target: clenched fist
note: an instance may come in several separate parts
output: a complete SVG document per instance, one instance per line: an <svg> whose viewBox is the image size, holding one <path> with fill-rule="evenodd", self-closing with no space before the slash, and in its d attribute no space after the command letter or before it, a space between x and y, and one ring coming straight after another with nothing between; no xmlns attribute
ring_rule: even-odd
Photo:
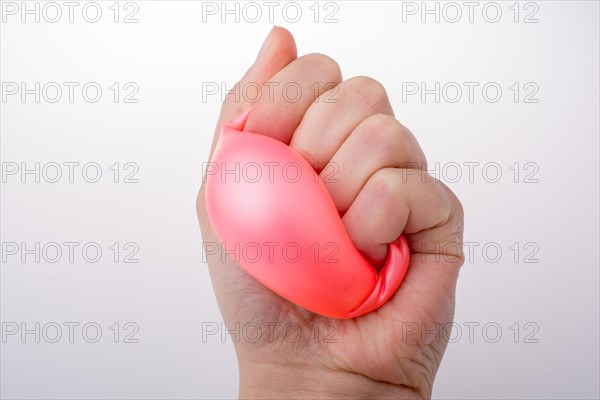
<svg viewBox="0 0 600 400"><path fill-rule="evenodd" d="M325 55L313 54L298 57L293 36L283 28L276 27L269 34L255 62L241 79L238 88L250 83L270 94L253 103L236 93L228 95L223 105L213 141L212 155L223 123L232 120L253 107L243 130L272 137L295 149L319 173L341 216L345 229L356 248L378 269L386 258L389 243L404 234L411 250L410 266L403 282L393 297L377 310L355 319L337 320L312 313L285 300L252 278L230 258L217 254L208 255L208 264L214 288L223 317L229 329L251 326L262 327L260 334L234 341L240 369L240 398L427 398L431 396L433 382L447 343L448 329L453 318L455 285L463 258L462 247L463 213L460 203L447 187L427 174L426 159L414 135L396 119L384 88L371 78L357 76L343 81L338 63ZM198 196L197 207L204 242L219 242L207 216L204 183ZM280 87L299 87L292 101ZM335 179L325 179L331 172L326 165L335 165ZM290 326L296 329L290 339Z"/></svg>

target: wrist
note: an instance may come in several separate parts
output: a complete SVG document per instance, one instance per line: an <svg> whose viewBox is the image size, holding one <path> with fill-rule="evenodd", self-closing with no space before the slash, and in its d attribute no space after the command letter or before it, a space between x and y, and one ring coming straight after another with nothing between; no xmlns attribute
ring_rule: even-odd
<svg viewBox="0 0 600 400"><path fill-rule="evenodd" d="M375 381L363 375L346 371L324 369L306 365L280 365L260 363L246 363L240 362L240 387L239 398L244 399L310 399L314 398L323 399L361 399L365 398L398 399L418 399L426 397L406 385L397 385L385 382Z"/></svg>

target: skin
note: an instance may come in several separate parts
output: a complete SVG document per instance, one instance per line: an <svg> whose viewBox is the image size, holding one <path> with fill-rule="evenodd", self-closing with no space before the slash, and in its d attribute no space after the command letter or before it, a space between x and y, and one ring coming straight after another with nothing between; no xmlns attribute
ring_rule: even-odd
<svg viewBox="0 0 600 400"><path fill-rule="evenodd" d="M430 398L434 379L451 333L442 329L453 321L456 283L462 263L463 209L457 198L445 185L426 174L425 156L413 134L397 121L383 86L371 78L357 76L343 81L338 63L325 55L311 54L298 57L294 39L287 30L276 26L268 36L255 62L241 79L239 84L274 82L300 84L303 96L296 102L287 101L280 90L274 90L272 99L265 95L253 104L229 94L223 105L214 136L211 157L223 122L230 121L252 106L245 130L273 137L291 146L313 165L325 166L330 161L339 167L335 182L326 183L352 241L376 267L386 258L387 244L404 233L411 249L411 263L403 283L391 299L376 311L355 319L337 320L311 313L283 299L256 281L230 259L223 263L219 255L208 257L208 266L221 313L229 329L258 323L262 328L258 338L234 340L240 373L240 398ZM203 184L198 197L197 209L204 242L219 242L206 215ZM289 340L291 322L301 329L290 334L297 340ZM320 97L315 101L315 86Z"/></svg>

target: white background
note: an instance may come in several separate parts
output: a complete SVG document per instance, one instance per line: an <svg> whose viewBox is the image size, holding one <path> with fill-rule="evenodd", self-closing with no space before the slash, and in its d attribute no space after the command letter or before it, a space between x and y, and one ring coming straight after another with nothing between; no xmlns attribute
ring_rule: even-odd
<svg viewBox="0 0 600 400"><path fill-rule="evenodd" d="M263 16L258 23L204 14L201 1L136 1L138 23L122 23L123 17L136 9L121 2L118 24L108 2L98 2L103 12L99 23L89 23L82 16L83 1L75 10L73 23L68 22L68 8L59 3L64 16L54 24L29 14L22 23L21 2L16 16L3 9L0 44L2 93L1 114L1 161L5 174L16 164L19 168L78 162L73 183L69 183L65 166L59 183L35 182L35 175L5 175L1 192L3 259L1 270L1 317L4 334L13 327L32 329L40 322L39 344L34 335L6 335L1 346L1 394L3 398L232 398L237 396L237 366L230 337L217 335L202 340L202 327L221 321L201 252L201 241L195 213L195 199L221 101L218 95L203 97L203 87L212 81L230 88L252 62L272 23L261 1ZM455 342L449 345L434 387L434 398L599 398L598 208L599 130L599 7L597 2L546 1L520 5L516 23L513 2L497 2L503 13L497 23L485 21L495 17L494 8L478 2L470 23L467 7L458 2L463 18L452 24L455 11L439 3L440 22L432 15L412 15L402 12L413 6L394 1L378 2L354 1L320 4L316 23L312 1L299 3L303 13L299 22L287 22L279 5L273 22L292 30L301 53L322 52L338 60L345 77L369 75L385 84L398 118L416 134L434 171L459 195L466 212L465 242L474 243L458 283ZM55 263L5 251L11 242L31 248L51 242L79 242L73 264L66 253ZM79 82L70 104L66 85L58 103L47 102L53 91L36 103L33 95L7 95L7 82L26 83L28 89L51 82ZM456 92L447 92L437 104L433 96L405 95L410 82L425 83L429 89L456 81L463 89L462 99L452 104ZM109 86L118 81L124 96L127 81L137 85L136 103L115 102ZM97 184L84 181L80 165L93 162L100 164L103 176ZM95 264L83 260L80 247L89 242L98 243L104 253ZM103 90L101 100L92 104L82 97L81 86L96 81ZM503 94L496 103L484 99L481 88L489 81L500 86ZM98 343L88 343L80 330L88 322L103 328ZM123 263L124 243L136 242L138 263ZM126 162L138 165L137 183L123 183ZM52 322L63 327L62 338L52 344ZM478 82L472 103L463 82ZM124 336L137 325L136 343L125 343ZM69 343L67 322L77 322L73 343ZM113 163L120 162L119 183L114 183ZM521 92L517 103L510 88L516 81ZM109 246L120 242L119 263ZM533 88L539 89L528 104L522 100ZM324 17L334 10L336 23L324 23ZM119 322L119 338L114 342L114 323ZM538 23L522 22L531 12ZM478 162L471 176L466 163ZM47 167L50 180L56 172Z"/></svg>

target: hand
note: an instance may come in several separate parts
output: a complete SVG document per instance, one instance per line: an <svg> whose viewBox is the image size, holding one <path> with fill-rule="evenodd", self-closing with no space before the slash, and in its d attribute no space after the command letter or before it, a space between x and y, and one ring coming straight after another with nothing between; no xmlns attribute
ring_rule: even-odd
<svg viewBox="0 0 600 400"><path fill-rule="evenodd" d="M454 312L455 287L463 257L462 248L463 212L459 201L447 187L426 174L426 158L412 133L397 121L383 86L371 78L357 77L343 81L336 61L322 54L310 54L298 58L294 39L286 29L275 27L269 35L255 62L238 83L242 89L247 83L277 82L272 98L266 85L262 97L254 104L233 93L228 95L223 105L213 141L211 157L223 122L230 121L252 106L245 130L273 137L293 147L312 165L324 166L330 162L338 167L335 181L326 184L354 244L376 266L386 258L387 244L404 234L411 249L411 262L407 275L395 295L379 309L356 319L336 320L311 313L285 300L256 281L230 259L223 264L220 255L209 256L208 265L220 309L228 328L237 332L235 347L240 369L240 397L271 398L334 398L363 397L430 398L435 375L444 353ZM204 242L219 243L206 214L203 184L198 197L197 208ZM278 89L291 82L302 88L300 100L292 102ZM253 333L240 338L244 331Z"/></svg>

